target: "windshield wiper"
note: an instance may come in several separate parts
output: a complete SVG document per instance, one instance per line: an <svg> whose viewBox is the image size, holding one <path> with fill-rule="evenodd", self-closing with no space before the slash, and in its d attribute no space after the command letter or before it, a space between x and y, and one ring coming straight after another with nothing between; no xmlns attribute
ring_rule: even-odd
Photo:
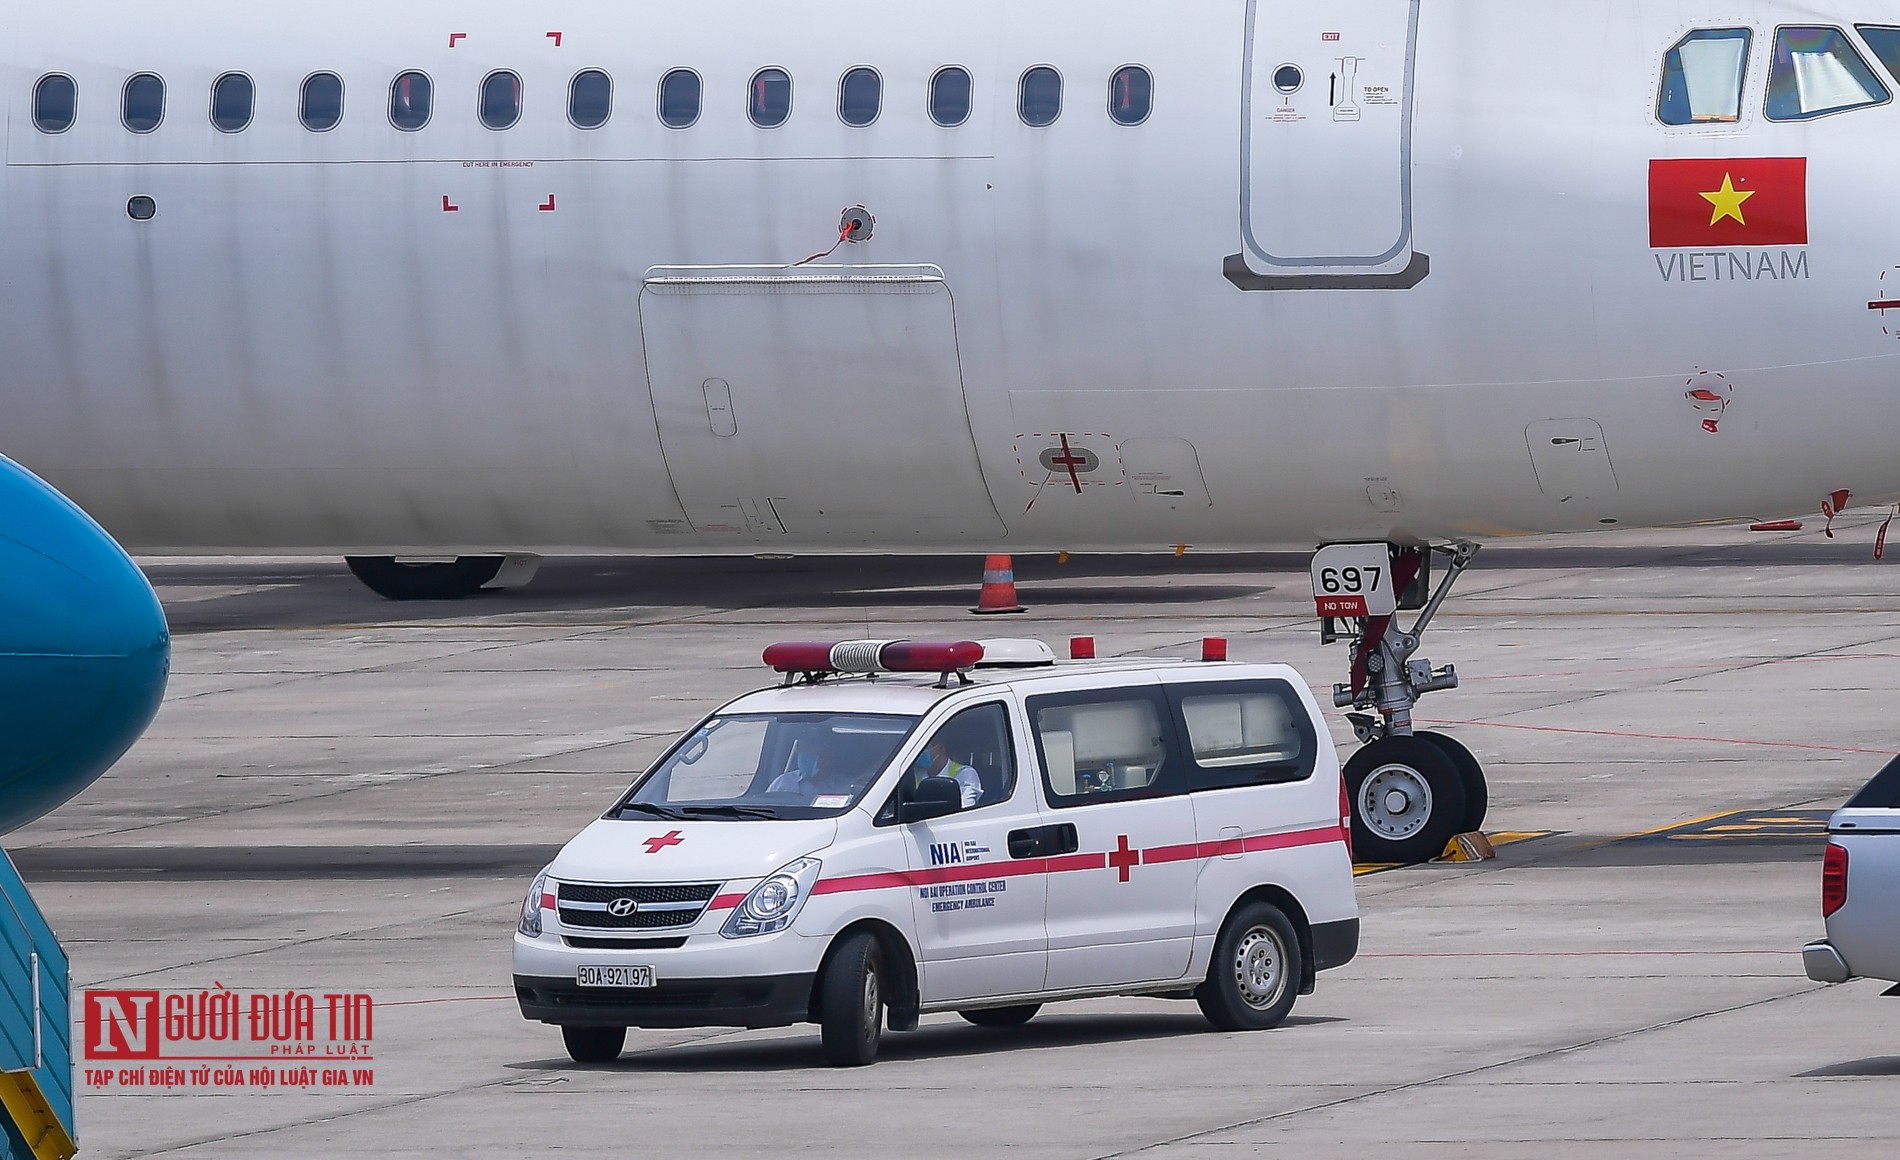
<svg viewBox="0 0 1900 1160"><path fill-rule="evenodd" d="M686 806L681 808L684 813L695 815L709 814L736 818L749 817L767 819L779 819L776 810L760 807L729 805L717 806Z"/></svg>
<svg viewBox="0 0 1900 1160"><path fill-rule="evenodd" d="M643 802L628 802L620 807L618 812L623 815L629 811L637 810L646 812L661 818L677 820L682 819L685 815L669 807Z"/></svg>

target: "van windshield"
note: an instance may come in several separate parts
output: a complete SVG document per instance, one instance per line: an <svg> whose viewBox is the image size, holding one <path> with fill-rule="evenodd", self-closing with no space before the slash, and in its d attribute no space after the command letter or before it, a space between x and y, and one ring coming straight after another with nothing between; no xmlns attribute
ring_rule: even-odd
<svg viewBox="0 0 1900 1160"><path fill-rule="evenodd" d="M702 820L798 819L834 816L857 805L919 720L912 716L832 713L727 714L709 719L628 792L607 816L625 820L659 818Z"/></svg>

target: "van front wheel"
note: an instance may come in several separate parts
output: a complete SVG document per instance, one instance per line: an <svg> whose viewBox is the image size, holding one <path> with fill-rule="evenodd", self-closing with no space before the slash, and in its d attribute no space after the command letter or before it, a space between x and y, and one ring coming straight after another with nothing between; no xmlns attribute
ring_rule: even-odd
<svg viewBox="0 0 1900 1160"><path fill-rule="evenodd" d="M1204 1016L1218 1029L1226 1031L1260 1030L1275 1027L1285 1019L1297 997L1303 969L1299 939L1291 921L1276 906L1263 902L1247 904L1230 917L1217 942L1207 978L1194 993Z"/></svg>
<svg viewBox="0 0 1900 1160"><path fill-rule="evenodd" d="M862 931L839 942L823 968L818 987L822 1047L827 1062L834 1066L860 1066L872 1063L877 1054L884 1017L885 999L883 994L881 952L875 936Z"/></svg>
<svg viewBox="0 0 1900 1160"><path fill-rule="evenodd" d="M625 1027L563 1026L561 1030L565 1047L573 1060L580 1063L597 1063L610 1062L618 1058L624 1046L626 1031Z"/></svg>

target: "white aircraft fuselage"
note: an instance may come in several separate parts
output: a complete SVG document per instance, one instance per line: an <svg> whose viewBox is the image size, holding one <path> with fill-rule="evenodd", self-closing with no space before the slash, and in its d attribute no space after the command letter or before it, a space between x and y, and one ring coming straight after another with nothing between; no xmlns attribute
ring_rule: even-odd
<svg viewBox="0 0 1900 1160"><path fill-rule="evenodd" d="M1778 26L1831 26L1856 43L1886 90L1900 90L1852 29L1879 12L1834 4L1528 3L1499 0L1103 0L625 4L120 2L68 0L0 8L8 127L0 215L0 449L47 478L134 550L358 553L819 551L1220 546L1492 536L1787 515L1847 488L1856 504L1900 499L1890 400L1900 368L1900 230L1900 104L1889 99L1805 120L1770 120L1764 105ZM1752 30L1737 119L1666 126L1657 114L1664 53L1696 28ZM1724 232L1753 212L1762 234L1655 232L1674 174ZM680 67L700 76L704 106L690 127L668 128L655 110L660 77ZM299 123L299 86L324 70L345 81L342 121L321 133ZM569 121L570 78L590 68L612 76L612 116L591 130ZM208 117L214 81L235 71L255 82L255 119L228 133ZM1110 76L1133 64L1152 75L1152 114L1134 126L1110 118ZM967 122L936 125L927 98L933 74L954 64L974 78ZM127 78L146 71L164 79L164 120L147 133L120 123ZM412 69L433 81L431 119L413 133L391 125L392 81ZM1035 65L1061 74L1061 115L1039 127L1018 115L1021 77ZM881 109L865 127L840 119L839 78L860 65L882 78ZM36 128L34 87L47 73L72 77L79 95L70 129ZM775 129L748 120L756 73L770 66L791 76L791 114ZM485 128L477 94L495 69L520 76L520 121ZM875 225L825 256L845 211L861 205ZM1709 160L1714 179L1652 163Z"/></svg>

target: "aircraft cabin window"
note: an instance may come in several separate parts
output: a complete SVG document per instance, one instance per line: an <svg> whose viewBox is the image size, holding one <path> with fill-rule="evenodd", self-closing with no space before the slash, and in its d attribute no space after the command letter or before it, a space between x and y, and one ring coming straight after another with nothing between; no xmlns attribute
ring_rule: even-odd
<svg viewBox="0 0 1900 1160"><path fill-rule="evenodd" d="M971 112L972 76L967 70L958 66L946 66L935 73L930 81L929 102L930 116L937 125L945 127L959 126L967 120Z"/></svg>
<svg viewBox="0 0 1900 1160"><path fill-rule="evenodd" d="M592 69L576 73L570 83L569 118L575 126L582 129L594 129L604 125L611 115L612 103L612 82L608 74L600 70Z"/></svg>
<svg viewBox="0 0 1900 1160"><path fill-rule="evenodd" d="M1109 114L1116 123L1125 126L1134 126L1143 123L1152 112L1153 94L1152 77L1148 70L1140 66L1126 66L1116 71L1111 78L1109 92Z"/></svg>
<svg viewBox="0 0 1900 1160"><path fill-rule="evenodd" d="M881 78L875 70L867 67L857 67L846 72L840 81L839 114L844 123L856 127L868 126L878 117L881 105Z"/></svg>
<svg viewBox="0 0 1900 1160"><path fill-rule="evenodd" d="M419 72L411 71L400 74L392 83L390 96L389 115L391 123L398 129L407 132L420 131L429 121L432 114L432 83L429 77Z"/></svg>
<svg viewBox="0 0 1900 1160"><path fill-rule="evenodd" d="M241 132L250 125L254 111L255 86L250 77L240 73L227 73L217 79L213 86L211 96L211 121L218 130L229 133Z"/></svg>
<svg viewBox="0 0 1900 1160"><path fill-rule="evenodd" d="M520 77L511 71L499 70L488 75L481 84L479 118L485 127L496 131L510 129L519 121L522 110L522 83Z"/></svg>
<svg viewBox="0 0 1900 1160"><path fill-rule="evenodd" d="M1664 124L1677 125L1712 123L1732 123L1738 121L1747 61L1752 32L1745 29L1705 29L1689 32L1665 56L1657 116Z"/></svg>
<svg viewBox="0 0 1900 1160"><path fill-rule="evenodd" d="M156 129L163 119L165 107L165 86L161 78L148 72L130 77L124 87L122 99L122 121L127 129L136 133L147 133Z"/></svg>
<svg viewBox="0 0 1900 1160"><path fill-rule="evenodd" d="M1886 101L1890 94L1842 31L1831 27L1783 27L1777 29L1770 69L1766 110L1769 119L1779 121L1804 120Z"/></svg>
<svg viewBox="0 0 1900 1160"><path fill-rule="evenodd" d="M299 114L303 127L314 132L322 132L335 128L340 122L343 110L344 86L340 77L333 73L319 72L307 77L301 86Z"/></svg>
<svg viewBox="0 0 1900 1160"><path fill-rule="evenodd" d="M792 94L792 81L787 72L779 68L765 68L754 74L749 86L749 116L753 124L762 128L776 128L785 123L791 110Z"/></svg>
<svg viewBox="0 0 1900 1160"><path fill-rule="evenodd" d="M675 69L662 76L659 92L659 115L662 123L671 128L682 129L692 126L700 116L702 85L699 75L688 69Z"/></svg>
<svg viewBox="0 0 1900 1160"><path fill-rule="evenodd" d="M1043 127L1051 124L1060 116L1062 101L1062 80L1060 74L1052 67L1036 65L1023 73L1019 85L1019 114L1024 123L1033 127Z"/></svg>
<svg viewBox="0 0 1900 1160"><path fill-rule="evenodd" d="M62 74L50 74L41 78L35 87L33 113L35 126L42 132L51 134L65 132L75 122L77 93L75 81Z"/></svg>
<svg viewBox="0 0 1900 1160"><path fill-rule="evenodd" d="M1857 25L1856 29L1890 75L1900 81L1900 27L1865 25Z"/></svg>

